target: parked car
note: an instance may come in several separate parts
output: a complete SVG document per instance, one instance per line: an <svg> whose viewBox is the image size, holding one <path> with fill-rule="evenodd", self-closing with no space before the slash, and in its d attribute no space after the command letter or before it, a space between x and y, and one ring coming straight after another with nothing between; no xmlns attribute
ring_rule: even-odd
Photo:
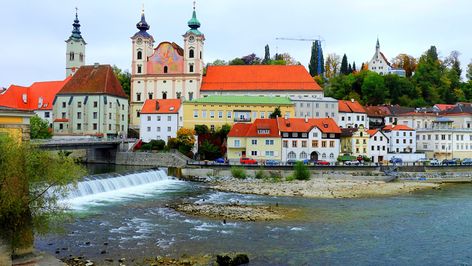
<svg viewBox="0 0 472 266"><path fill-rule="evenodd" d="M389 162L393 164L402 164L403 162L401 158L392 157Z"/></svg>
<svg viewBox="0 0 472 266"><path fill-rule="evenodd" d="M327 161L323 160L316 160L318 161L314 161L314 162L315 165L319 165L324 166L329 165L331 164Z"/></svg>
<svg viewBox="0 0 472 266"><path fill-rule="evenodd" d="M429 159L425 158L421 158L417 160L416 159L416 163L422 164L426 164L428 161L429 163Z"/></svg>
<svg viewBox="0 0 472 266"><path fill-rule="evenodd" d="M440 165L440 163L437 159L433 158L434 159L430 159L430 165L432 166L436 166Z"/></svg>
<svg viewBox="0 0 472 266"><path fill-rule="evenodd" d="M258 164L256 160L246 157L242 157L240 158L240 162L241 164L250 165L256 165Z"/></svg>
<svg viewBox="0 0 472 266"><path fill-rule="evenodd" d="M281 163L279 161L273 160L266 160L265 163L266 166L277 166Z"/></svg>
<svg viewBox="0 0 472 266"><path fill-rule="evenodd" d="M310 160L306 159L302 161L294 159L290 159L286 161L286 165L294 165L298 162L302 162L303 164L308 165L310 162Z"/></svg>
<svg viewBox="0 0 472 266"><path fill-rule="evenodd" d="M455 160L451 159L452 160L444 159L441 164L446 166L455 165L457 164Z"/></svg>
<svg viewBox="0 0 472 266"><path fill-rule="evenodd" d="M357 161L346 161L345 160L344 165L345 165L351 166L356 165L354 166L361 165L361 162Z"/></svg>
<svg viewBox="0 0 472 266"><path fill-rule="evenodd" d="M218 158L214 160L215 163L220 164L225 164L226 162L224 158Z"/></svg>
<svg viewBox="0 0 472 266"><path fill-rule="evenodd" d="M466 158L462 160L462 165L472 165L472 158Z"/></svg>

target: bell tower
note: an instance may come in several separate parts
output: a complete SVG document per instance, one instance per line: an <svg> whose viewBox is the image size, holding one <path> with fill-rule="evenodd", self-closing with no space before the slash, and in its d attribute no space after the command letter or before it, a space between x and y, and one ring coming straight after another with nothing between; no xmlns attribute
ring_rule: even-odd
<svg viewBox="0 0 472 266"><path fill-rule="evenodd" d="M152 35L147 32L150 28L149 24L145 21L144 6L141 14L141 20L135 25L139 31L131 37L132 41L132 68L131 75L142 75L147 73L147 58L152 55L153 51L154 40Z"/></svg>
<svg viewBox="0 0 472 266"><path fill-rule="evenodd" d="M75 19L73 24L73 28L71 36L65 41L67 43L66 50L66 77L74 74L81 66L85 65L85 49L86 43L81 35L79 19L78 18L78 10L76 7L76 14Z"/></svg>
<svg viewBox="0 0 472 266"><path fill-rule="evenodd" d="M184 73L189 74L196 73L202 75L204 66L203 60L204 50L204 44L205 38L204 34L199 31L201 25L197 17L195 5L195 0L193 3L193 9L192 18L188 21L188 25L190 29L183 35L184 39L184 49L185 53L184 58Z"/></svg>

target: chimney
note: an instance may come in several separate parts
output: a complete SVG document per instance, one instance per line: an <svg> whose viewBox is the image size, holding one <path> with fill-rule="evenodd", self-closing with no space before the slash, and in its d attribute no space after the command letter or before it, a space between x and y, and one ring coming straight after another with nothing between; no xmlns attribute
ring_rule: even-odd
<svg viewBox="0 0 472 266"><path fill-rule="evenodd" d="M351 97L351 101L353 104L355 100L352 98Z"/></svg>
<svg viewBox="0 0 472 266"><path fill-rule="evenodd" d="M308 118L305 114L305 123L308 123Z"/></svg>
<svg viewBox="0 0 472 266"><path fill-rule="evenodd" d="M156 105L155 108L157 112L160 108L159 103L159 102L160 101L156 100Z"/></svg>

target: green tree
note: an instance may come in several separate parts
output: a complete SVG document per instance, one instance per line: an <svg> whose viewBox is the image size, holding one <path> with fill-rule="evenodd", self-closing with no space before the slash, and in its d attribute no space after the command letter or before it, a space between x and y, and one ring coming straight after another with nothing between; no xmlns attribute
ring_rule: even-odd
<svg viewBox="0 0 472 266"><path fill-rule="evenodd" d="M40 118L40 117L36 115L30 118L30 133L31 139L48 139L52 137L51 129L50 129L47 121Z"/></svg>
<svg viewBox="0 0 472 266"><path fill-rule="evenodd" d="M200 145L199 150L199 155L200 153L202 159L205 160L213 160L222 156L219 147L211 143L207 140L206 140Z"/></svg>
<svg viewBox="0 0 472 266"><path fill-rule="evenodd" d="M309 65L309 72L312 77L316 76L318 75L317 71L318 63L318 48L315 42L312 43L311 51L311 55Z"/></svg>
<svg viewBox="0 0 472 266"><path fill-rule="evenodd" d="M390 97L390 104L398 104L404 106L412 106L412 103L411 99L415 99L421 97L417 91L416 88L410 79L391 74L384 76L384 82L386 89L389 93Z"/></svg>
<svg viewBox="0 0 472 266"><path fill-rule="evenodd" d="M209 64L209 65L216 66L223 66L229 64L225 61L220 59L216 59L216 60Z"/></svg>
<svg viewBox="0 0 472 266"><path fill-rule="evenodd" d="M280 107L276 107L274 110L274 112L272 112L269 116L269 118L274 119L278 117L281 117L282 116L281 112Z"/></svg>
<svg viewBox="0 0 472 266"><path fill-rule="evenodd" d="M269 64L270 60L271 60L270 57L270 49L268 43L265 47L265 51L264 58L262 62L262 64Z"/></svg>
<svg viewBox="0 0 472 266"><path fill-rule="evenodd" d="M374 72L369 72L366 76L362 85L362 99L364 104L368 104L373 105L383 104L388 95L388 91L386 89L384 82L383 77L378 74Z"/></svg>
<svg viewBox="0 0 472 266"><path fill-rule="evenodd" d="M130 95L131 79L131 74L126 70L124 71L119 68L115 65L112 66L113 70L122 87L124 91L128 96Z"/></svg>
<svg viewBox="0 0 472 266"><path fill-rule="evenodd" d="M353 61L352 70L353 72L357 72L356 65L355 61L354 63Z"/></svg>
<svg viewBox="0 0 472 266"><path fill-rule="evenodd" d="M179 151L185 154L189 154L189 153L192 149L194 147L195 141L195 131L191 129L185 128L180 128L177 132L177 138L179 146Z"/></svg>
<svg viewBox="0 0 472 266"><path fill-rule="evenodd" d="M340 71L341 74L345 75L349 74L348 63L347 57L345 53L342 58L341 64Z"/></svg>
<svg viewBox="0 0 472 266"><path fill-rule="evenodd" d="M245 63L243 59L239 58L236 58L228 62L229 65L245 65Z"/></svg>
<svg viewBox="0 0 472 266"><path fill-rule="evenodd" d="M427 104L434 104L440 102L440 92L441 92L447 89L447 80L443 78L443 67L439 61L437 51L435 46L431 46L431 48L424 54L420 57L413 80L417 88L421 91L421 95Z"/></svg>
<svg viewBox="0 0 472 266"><path fill-rule="evenodd" d="M469 83L472 82L472 61L468 64L467 68L466 77L468 79Z"/></svg>
<svg viewBox="0 0 472 266"><path fill-rule="evenodd" d="M32 247L34 238L33 232L44 233L57 226L51 223L63 214L64 207L57 204L58 197L67 193L70 184L75 182L86 173L84 169L75 163L73 159L65 156L53 155L48 152L39 150L26 143L17 143L7 136L1 136L0 141L0 229L0 237L8 241L12 249L13 255L19 255Z"/></svg>
<svg viewBox="0 0 472 266"><path fill-rule="evenodd" d="M311 176L311 174L307 167L303 162L299 161L295 164L294 169L294 175L295 179L300 180L309 180Z"/></svg>
<svg viewBox="0 0 472 266"><path fill-rule="evenodd" d="M231 126L228 124L224 124L222 127L217 130L216 134L223 140L227 138L227 136L231 129Z"/></svg>
<svg viewBox="0 0 472 266"><path fill-rule="evenodd" d="M195 125L194 130L195 128L195 131L198 136L210 133L210 131L207 125Z"/></svg>

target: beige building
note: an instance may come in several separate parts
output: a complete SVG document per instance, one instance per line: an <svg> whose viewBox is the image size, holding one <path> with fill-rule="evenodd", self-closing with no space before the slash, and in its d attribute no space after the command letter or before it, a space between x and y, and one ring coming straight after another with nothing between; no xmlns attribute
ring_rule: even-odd
<svg viewBox="0 0 472 266"><path fill-rule="evenodd" d="M96 64L91 66L83 66L74 74L70 80L57 94L54 100L54 106L53 110L55 119L53 125L55 135L74 135L81 136L88 135L112 137L124 137L127 135L128 123L128 101L127 96L123 90L110 65L100 65Z"/></svg>

